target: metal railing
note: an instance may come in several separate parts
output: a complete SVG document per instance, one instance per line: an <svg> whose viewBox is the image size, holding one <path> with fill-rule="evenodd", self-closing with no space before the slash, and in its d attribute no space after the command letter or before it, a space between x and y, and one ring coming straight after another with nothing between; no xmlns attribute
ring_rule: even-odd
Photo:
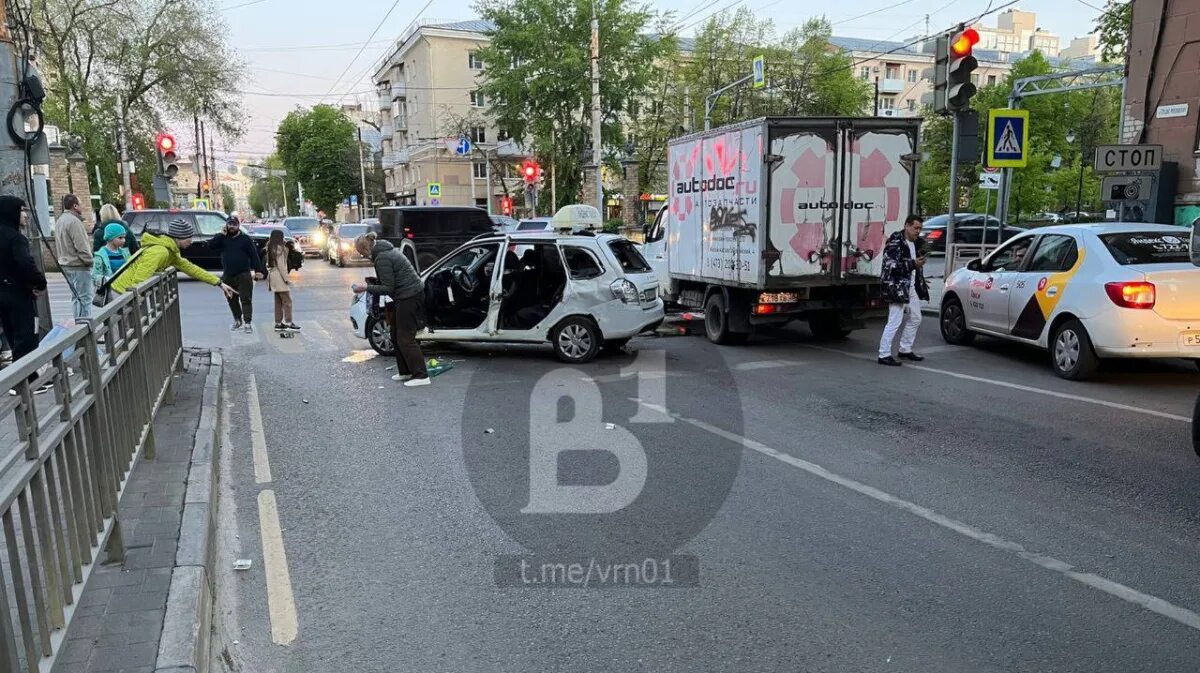
<svg viewBox="0 0 1200 673"><path fill-rule="evenodd" d="M140 456L154 457L153 419L160 405L174 401L174 375L181 363L182 346L177 279L170 269L125 293L51 343L22 358L0 373L0 506L5 554L0 561L0 671L43 671L61 645L84 586L104 547L110 561L122 559L124 551L116 509L131 469ZM36 395L34 389L49 382L51 391Z"/></svg>

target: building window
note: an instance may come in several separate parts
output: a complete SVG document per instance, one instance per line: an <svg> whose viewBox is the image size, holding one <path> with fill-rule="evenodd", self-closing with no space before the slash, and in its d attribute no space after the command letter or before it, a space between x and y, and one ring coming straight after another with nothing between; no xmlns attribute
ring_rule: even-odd
<svg viewBox="0 0 1200 673"><path fill-rule="evenodd" d="M977 87L981 84L981 79L979 74L972 74L970 78L972 83Z"/></svg>
<svg viewBox="0 0 1200 673"><path fill-rule="evenodd" d="M486 129L482 126L474 126L469 128L469 136L472 142L477 143L486 143Z"/></svg>
<svg viewBox="0 0 1200 673"><path fill-rule="evenodd" d="M908 71L908 83L916 83L918 80L919 74L918 70L914 68L910 68Z"/></svg>
<svg viewBox="0 0 1200 673"><path fill-rule="evenodd" d="M995 86L997 83L997 75L987 75L987 86Z"/></svg>
<svg viewBox="0 0 1200 673"><path fill-rule="evenodd" d="M871 71L869 67L865 66L861 68L860 75L862 80L870 80Z"/></svg>
<svg viewBox="0 0 1200 673"><path fill-rule="evenodd" d="M470 92L470 103L472 107L479 108L486 107L486 99L483 92L477 90Z"/></svg>
<svg viewBox="0 0 1200 673"><path fill-rule="evenodd" d="M485 162L473 162L473 177L476 179L486 179L487 175L487 167Z"/></svg>
<svg viewBox="0 0 1200 673"><path fill-rule="evenodd" d="M484 66L481 58L476 50L468 53L468 62L470 70L482 70Z"/></svg>
<svg viewBox="0 0 1200 673"><path fill-rule="evenodd" d="M895 110L895 97L880 97L880 110Z"/></svg>
<svg viewBox="0 0 1200 673"><path fill-rule="evenodd" d="M497 137L498 141L506 141L511 139L511 135L509 131L504 127L500 127L498 130Z"/></svg>
<svg viewBox="0 0 1200 673"><path fill-rule="evenodd" d="M906 99L907 111L916 111L916 100L912 98Z"/></svg>
<svg viewBox="0 0 1200 673"><path fill-rule="evenodd" d="M901 66L897 64L886 64L885 69L885 78L893 80L900 79L901 77Z"/></svg>

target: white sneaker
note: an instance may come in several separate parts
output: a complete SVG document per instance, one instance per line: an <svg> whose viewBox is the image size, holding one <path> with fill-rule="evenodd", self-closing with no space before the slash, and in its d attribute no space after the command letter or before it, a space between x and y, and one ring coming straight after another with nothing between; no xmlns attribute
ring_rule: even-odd
<svg viewBox="0 0 1200 673"><path fill-rule="evenodd" d="M243 328L243 323L239 322L234 322L231 326L231 331L237 331Z"/></svg>
<svg viewBox="0 0 1200 673"><path fill-rule="evenodd" d="M391 376L391 380L399 382L411 380L412 376L410 375L395 374Z"/></svg>
<svg viewBox="0 0 1200 673"><path fill-rule="evenodd" d="M432 380L428 377L423 377L421 378L410 378L409 380L405 381L404 386L409 387L414 387L430 385Z"/></svg>
<svg viewBox="0 0 1200 673"><path fill-rule="evenodd" d="M254 331L253 325L250 323L246 323L243 328L245 333L253 333Z"/></svg>

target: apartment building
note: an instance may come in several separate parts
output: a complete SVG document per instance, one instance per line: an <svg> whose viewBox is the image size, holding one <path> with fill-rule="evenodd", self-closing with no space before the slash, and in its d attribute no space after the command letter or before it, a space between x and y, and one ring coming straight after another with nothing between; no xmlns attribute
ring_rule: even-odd
<svg viewBox="0 0 1200 673"><path fill-rule="evenodd" d="M834 36L830 40L832 45L845 51L855 62L855 76L878 87L879 116L920 117L927 97L932 95L934 58L932 47L927 51L920 44L908 48L904 43ZM984 49L976 49L974 53L980 65L972 75L977 87L991 86L1003 81L1011 66L1007 55ZM875 106L872 102L865 114L873 114Z"/></svg>
<svg viewBox="0 0 1200 673"><path fill-rule="evenodd" d="M1099 36L1096 34L1090 34L1082 37L1078 37L1071 40L1070 44L1059 52L1060 58L1071 60L1094 60L1098 59L1100 51L1099 46Z"/></svg>
<svg viewBox="0 0 1200 673"><path fill-rule="evenodd" d="M1036 50L1049 57L1059 56L1061 40L1059 36L1037 27L1037 13L1015 9L1009 9L997 16L997 25L993 27L977 24L973 26L980 35L979 48L998 52L1004 54L1014 54Z"/></svg>
<svg viewBox="0 0 1200 673"><path fill-rule="evenodd" d="M488 22L475 20L446 23L427 23L413 27L398 40L373 73L380 110L381 149L387 201L394 204L440 205L478 205L500 213L500 201L506 187L519 204L523 190L515 165L529 155L521 146L488 119L486 98L478 91L483 64L478 51L487 44ZM461 136L469 137L473 147L469 156L461 156L454 151Z"/></svg>

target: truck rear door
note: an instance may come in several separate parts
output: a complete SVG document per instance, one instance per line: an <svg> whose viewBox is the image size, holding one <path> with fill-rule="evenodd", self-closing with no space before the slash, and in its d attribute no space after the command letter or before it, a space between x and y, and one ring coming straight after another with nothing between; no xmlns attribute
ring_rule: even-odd
<svg viewBox="0 0 1200 673"><path fill-rule="evenodd" d="M865 282L878 278L882 265L881 252L888 235L900 229L914 198L913 163L904 158L915 153L919 123L891 119L784 120L772 126L770 134L770 203L768 215L770 237L767 248L767 282L783 280Z"/></svg>

